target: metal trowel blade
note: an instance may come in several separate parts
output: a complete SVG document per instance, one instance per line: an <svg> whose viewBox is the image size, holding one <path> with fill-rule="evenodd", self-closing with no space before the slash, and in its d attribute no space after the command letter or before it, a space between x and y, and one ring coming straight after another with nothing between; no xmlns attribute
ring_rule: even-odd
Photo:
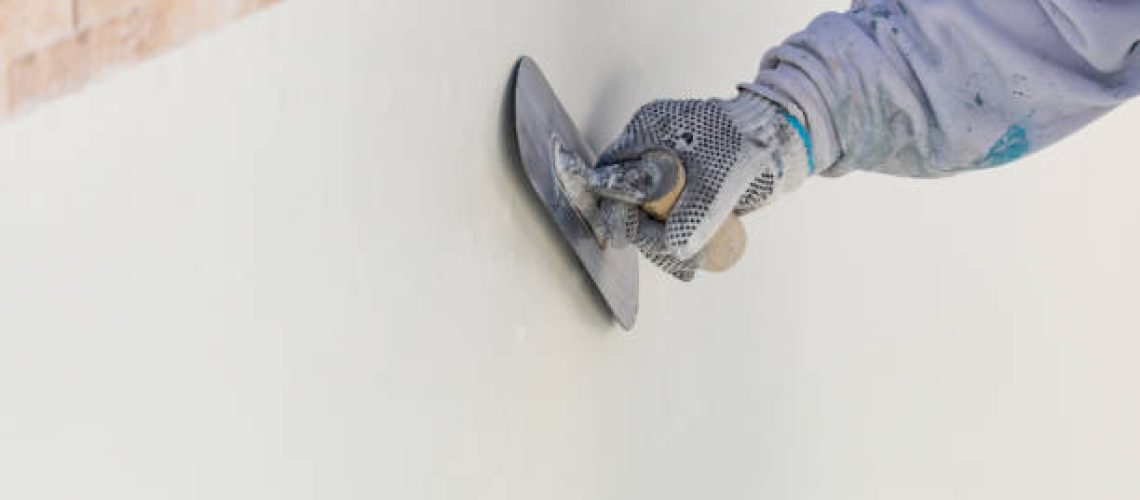
<svg viewBox="0 0 1140 500"><path fill-rule="evenodd" d="M520 157L531 184L621 326L629 331L634 325L638 309L638 260L636 250L630 246L619 248L600 244L594 232L568 198L554 169L560 151L569 151L588 165L593 165L595 158L580 136L577 128L563 107L536 63L528 57L522 57L517 64L514 99L516 132Z"/></svg>

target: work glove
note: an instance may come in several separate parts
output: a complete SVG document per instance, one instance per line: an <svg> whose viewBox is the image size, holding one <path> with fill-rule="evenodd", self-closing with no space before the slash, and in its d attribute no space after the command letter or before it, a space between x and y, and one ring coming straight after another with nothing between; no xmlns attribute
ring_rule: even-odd
<svg viewBox="0 0 1140 500"><path fill-rule="evenodd" d="M773 202L779 195L796 189L812 172L809 136L802 120L768 99L744 89L732 100L656 101L641 108L617 139L599 157L598 166L633 161L649 150L662 148L674 151L681 160L686 172L687 183L676 205L663 224L637 207L616 200L604 200L601 206L611 239L619 245L634 243L649 260L677 278L687 282L694 279L704 260L703 248L732 213L743 215Z"/></svg>

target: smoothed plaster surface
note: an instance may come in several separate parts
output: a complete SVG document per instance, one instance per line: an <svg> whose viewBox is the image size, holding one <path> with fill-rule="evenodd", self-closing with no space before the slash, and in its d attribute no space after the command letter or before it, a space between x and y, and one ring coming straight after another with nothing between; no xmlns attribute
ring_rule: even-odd
<svg viewBox="0 0 1140 500"><path fill-rule="evenodd" d="M1140 401L1134 389L1140 355L1139 173L1130 159L1140 108L1127 106L1057 147L1010 167L935 182L865 175L813 180L779 205L746 219L753 245L736 272L681 285L643 265L640 327L631 335L612 327L517 171L503 105L510 64L523 52L538 59L595 148L605 144L639 105L653 98L723 96L752 74L764 50L838 2L492 0L488 2L289 0L259 16L41 108L0 129L0 498L207 499L690 499L694 498L887 499L1131 498L1140 495Z"/></svg>

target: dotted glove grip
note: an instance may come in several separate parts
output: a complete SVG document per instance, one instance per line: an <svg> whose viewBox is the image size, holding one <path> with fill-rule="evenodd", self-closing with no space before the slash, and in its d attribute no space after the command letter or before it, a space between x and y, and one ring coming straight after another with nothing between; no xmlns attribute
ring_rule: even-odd
<svg viewBox="0 0 1140 500"><path fill-rule="evenodd" d="M807 153L803 142L781 108L768 100L750 93L731 101L656 101L640 109L616 141L599 156L598 165L632 161L654 148L674 151L683 163L688 181L677 204L663 223L655 220L643 211L621 202L604 201L602 207L613 227L611 233L626 241L635 243L647 258L679 279L690 281L707 258L706 246L733 213L741 215L771 202L777 194L792 187L788 180L806 178Z"/></svg>

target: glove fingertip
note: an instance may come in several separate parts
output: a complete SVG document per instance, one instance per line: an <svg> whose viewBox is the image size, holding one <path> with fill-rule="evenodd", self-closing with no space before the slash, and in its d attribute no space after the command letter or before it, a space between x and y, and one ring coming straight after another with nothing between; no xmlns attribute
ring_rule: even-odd
<svg viewBox="0 0 1140 500"><path fill-rule="evenodd" d="M696 276L696 270L686 270L684 271L680 271L673 273L673 276L679 280L686 283L694 281Z"/></svg>

